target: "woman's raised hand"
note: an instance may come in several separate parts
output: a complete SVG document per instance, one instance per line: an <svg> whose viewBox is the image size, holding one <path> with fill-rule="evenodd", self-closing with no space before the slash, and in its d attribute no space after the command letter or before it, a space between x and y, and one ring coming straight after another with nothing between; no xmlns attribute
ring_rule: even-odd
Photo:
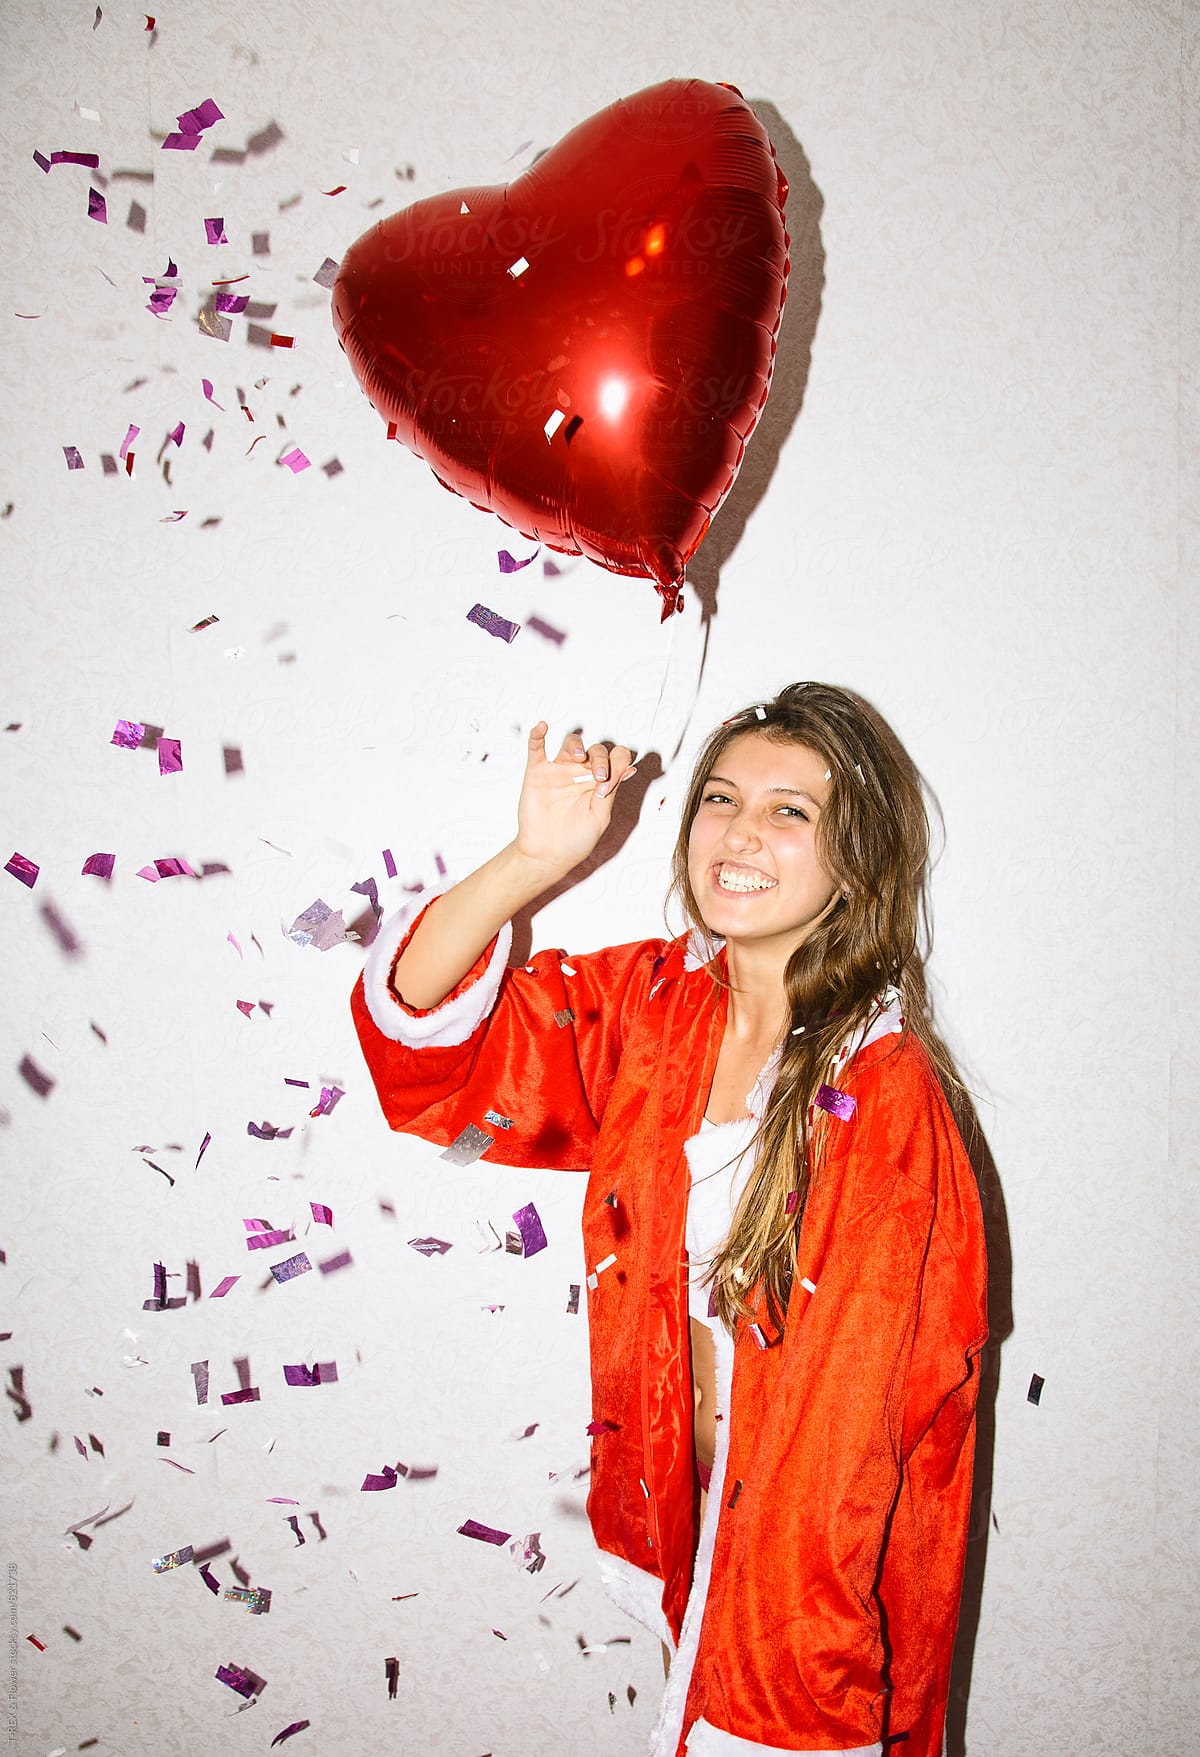
<svg viewBox="0 0 1200 1757"><path fill-rule="evenodd" d="M539 721L529 733L527 763L518 808L518 831L515 846L523 856L546 867L554 876L563 876L592 853L611 820L614 795L619 784L636 772L631 752L626 746L596 743L586 747L579 733L569 733L554 759L546 756L547 723Z"/></svg>

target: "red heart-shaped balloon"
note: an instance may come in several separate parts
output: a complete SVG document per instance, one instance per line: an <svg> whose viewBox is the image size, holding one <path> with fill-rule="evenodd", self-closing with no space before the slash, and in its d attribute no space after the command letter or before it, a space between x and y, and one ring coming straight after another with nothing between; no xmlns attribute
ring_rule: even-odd
<svg viewBox="0 0 1200 1757"><path fill-rule="evenodd" d="M733 482L769 387L789 268L784 209L787 187L762 124L734 87L673 79L620 101L578 126L508 186L457 191L422 201L374 226L344 256L333 292L334 324L355 373L391 433L427 461L443 484L555 550L585 555L616 573L651 576L664 596L664 614L677 603L683 571Z"/></svg>

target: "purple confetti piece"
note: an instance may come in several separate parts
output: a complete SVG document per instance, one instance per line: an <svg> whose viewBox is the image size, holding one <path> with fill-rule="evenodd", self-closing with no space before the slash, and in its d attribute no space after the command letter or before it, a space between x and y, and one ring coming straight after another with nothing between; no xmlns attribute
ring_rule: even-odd
<svg viewBox="0 0 1200 1757"><path fill-rule="evenodd" d="M223 1278L210 1294L209 1298L224 1298L241 1277L237 1275L230 1275Z"/></svg>
<svg viewBox="0 0 1200 1757"><path fill-rule="evenodd" d="M206 378L202 378L202 388L205 399L211 403L223 413L225 408L216 401L213 382Z"/></svg>
<svg viewBox="0 0 1200 1757"><path fill-rule="evenodd" d="M294 1242L294 1233L291 1229L256 1232L247 1238L246 1242L248 1250L271 1248L287 1242Z"/></svg>
<svg viewBox="0 0 1200 1757"><path fill-rule="evenodd" d="M189 863L181 857L165 857L154 860L154 869L158 879L166 879L171 877L186 876L197 877L196 873Z"/></svg>
<svg viewBox="0 0 1200 1757"><path fill-rule="evenodd" d="M22 1059L18 1067L19 1074L37 1095L43 1097L47 1096L55 1084L54 1079L42 1071L27 1053Z"/></svg>
<svg viewBox="0 0 1200 1757"><path fill-rule="evenodd" d="M143 1310L165 1309L167 1303L166 1272L164 1264L155 1263L153 1270L154 1292L152 1298L143 1302Z"/></svg>
<svg viewBox="0 0 1200 1757"><path fill-rule="evenodd" d="M413 1238L407 1241L411 1248L428 1257L435 1255L444 1255L452 1248L451 1243L434 1237Z"/></svg>
<svg viewBox="0 0 1200 1757"><path fill-rule="evenodd" d="M162 150L185 151L193 151L199 145L201 136L197 133L189 133L173 132L167 134L162 143Z"/></svg>
<svg viewBox="0 0 1200 1757"><path fill-rule="evenodd" d="M322 899L318 899L298 917L287 931L287 936L301 946L311 945L324 952L345 940L346 933L345 924L341 910L334 911Z"/></svg>
<svg viewBox="0 0 1200 1757"><path fill-rule="evenodd" d="M70 957L76 956L81 949L81 944L76 934L52 903L46 902L41 906L40 914L65 956Z"/></svg>
<svg viewBox="0 0 1200 1757"><path fill-rule="evenodd" d="M159 737L156 742L160 776L182 772L181 740L173 738Z"/></svg>
<svg viewBox="0 0 1200 1757"><path fill-rule="evenodd" d="M260 1390L256 1387L248 1386L240 1388L237 1392L222 1394L221 1401L223 1406L231 1406L260 1401Z"/></svg>
<svg viewBox="0 0 1200 1757"><path fill-rule="evenodd" d="M130 448L140 433L140 429L137 425L130 423L118 454L120 460L124 461ZM126 722L118 722L118 726L130 724ZM115 736L113 742L116 742Z"/></svg>
<svg viewBox="0 0 1200 1757"><path fill-rule="evenodd" d="M309 1201L315 1223L333 1226L333 1216L331 1208L323 1204Z"/></svg>
<svg viewBox="0 0 1200 1757"><path fill-rule="evenodd" d="M247 1133L252 1136L261 1140L269 1141L290 1135L290 1130L284 1131L264 1120L263 1125L257 1125L251 1120L247 1125Z"/></svg>
<svg viewBox="0 0 1200 1757"><path fill-rule="evenodd" d="M1032 1375L1027 1394L1027 1401L1035 1405L1039 1405L1045 1382L1043 1376L1036 1374Z"/></svg>
<svg viewBox="0 0 1200 1757"><path fill-rule="evenodd" d="M387 1465L381 1475L367 1474L361 1486L360 1492L377 1492L394 1488L399 1480L397 1470Z"/></svg>
<svg viewBox="0 0 1200 1757"><path fill-rule="evenodd" d="M92 187L89 191L88 210L88 218L102 224L107 224L107 208L105 199L101 192Z"/></svg>
<svg viewBox="0 0 1200 1757"><path fill-rule="evenodd" d="M385 849L381 852L386 876L390 879L396 878L397 874L397 868L391 849Z"/></svg>
<svg viewBox="0 0 1200 1757"><path fill-rule="evenodd" d="M568 1314L577 1315L579 1311L580 1294L581 1290L580 1284L569 1284L569 1292L568 1301L565 1309Z"/></svg>
<svg viewBox="0 0 1200 1757"><path fill-rule="evenodd" d="M208 1402L209 1382L209 1364L207 1360L192 1362L190 1370L194 1380L196 1399L197 1405L203 1405Z"/></svg>
<svg viewBox="0 0 1200 1757"><path fill-rule="evenodd" d="M331 1258L322 1261L317 1265L322 1274L332 1273L352 1265L352 1256L348 1249Z"/></svg>
<svg viewBox="0 0 1200 1757"><path fill-rule="evenodd" d="M223 115L212 98L205 100L199 105L177 116L177 126L182 134L198 135L208 129L217 121L223 119Z"/></svg>
<svg viewBox="0 0 1200 1757"><path fill-rule="evenodd" d="M295 1515L288 1516L287 1522L291 1528L297 1540L297 1546L302 1546L306 1541L300 1527L298 1517Z"/></svg>
<svg viewBox="0 0 1200 1757"><path fill-rule="evenodd" d="M525 1257L529 1257L546 1248L548 1242L541 1222L535 1206L531 1203L512 1214L520 1233Z"/></svg>
<svg viewBox="0 0 1200 1757"><path fill-rule="evenodd" d="M58 150L51 152L50 165L66 164L80 166L91 169L98 169L100 161L98 153L78 152Z"/></svg>
<svg viewBox="0 0 1200 1757"><path fill-rule="evenodd" d="M206 1131L198 1152L194 1167L198 1168L199 1164L211 1142L211 1133Z"/></svg>
<svg viewBox="0 0 1200 1757"><path fill-rule="evenodd" d="M312 1265L306 1254L302 1252L282 1262L271 1266L271 1274L280 1285L312 1269Z"/></svg>
<svg viewBox="0 0 1200 1757"><path fill-rule="evenodd" d="M63 447L65 459L69 471L81 470L85 468L84 460L77 447L71 445Z"/></svg>
<svg viewBox="0 0 1200 1757"><path fill-rule="evenodd" d="M186 430L186 424L181 420L166 436L167 442L174 443L177 448L182 446L183 440Z"/></svg>
<svg viewBox="0 0 1200 1757"><path fill-rule="evenodd" d="M490 634L510 644L516 638L521 624L507 620L481 603L476 603L466 615L466 619L480 627Z"/></svg>
<svg viewBox="0 0 1200 1757"><path fill-rule="evenodd" d="M312 278L315 283L327 289L331 289L335 283L340 264L327 256Z"/></svg>
<svg viewBox="0 0 1200 1757"><path fill-rule="evenodd" d="M335 1107L338 1102L345 1094L343 1090L335 1086L331 1088L327 1087L322 1087L320 1098L317 1105L309 1112L310 1118L329 1114Z"/></svg>
<svg viewBox="0 0 1200 1757"><path fill-rule="evenodd" d="M14 852L10 859L6 864L4 870L28 888L32 889L36 882L40 869L38 865L18 852Z"/></svg>
<svg viewBox="0 0 1200 1757"><path fill-rule="evenodd" d="M353 893L365 896L369 903L373 917L377 922L381 919L383 911L379 903L377 883L373 877L368 877L362 881L352 884L350 888Z"/></svg>
<svg viewBox="0 0 1200 1757"><path fill-rule="evenodd" d="M150 295L146 309L158 316L164 315L171 307L177 295L177 289L171 288L156 288Z"/></svg>
<svg viewBox="0 0 1200 1757"><path fill-rule="evenodd" d="M815 1099L815 1106L844 1121L848 1121L853 1115L856 1109L856 1101L853 1096L823 1083L818 1088Z"/></svg>
<svg viewBox="0 0 1200 1757"><path fill-rule="evenodd" d="M286 1383L290 1386L309 1387L338 1381L337 1367L335 1362L317 1362L311 1369L304 1364L284 1365L283 1370Z"/></svg>
<svg viewBox="0 0 1200 1757"><path fill-rule="evenodd" d="M785 1210L786 1214L790 1215L794 1213L798 1205L799 1199L799 1195L797 1191L793 1190L788 1193L785 1204Z"/></svg>
<svg viewBox="0 0 1200 1757"><path fill-rule="evenodd" d="M287 468L295 475L310 467L310 461L300 448L296 447L278 458L278 463Z"/></svg>
<svg viewBox="0 0 1200 1757"><path fill-rule="evenodd" d="M209 1590L217 1597L220 1593L220 1585L213 1573L209 1564L205 1562L200 1569L200 1574Z"/></svg>
<svg viewBox="0 0 1200 1757"><path fill-rule="evenodd" d="M217 293L215 304L217 312L232 315L239 315L245 312L249 303L249 295L240 295L228 292Z"/></svg>
<svg viewBox="0 0 1200 1757"><path fill-rule="evenodd" d="M51 161L36 148L32 155L34 160L42 170L44 174L49 174L51 167Z"/></svg>
<svg viewBox="0 0 1200 1757"><path fill-rule="evenodd" d="M272 1748L298 1733L310 1727L310 1721L305 1719L290 1724L275 1736L270 1743Z"/></svg>
<svg viewBox="0 0 1200 1757"><path fill-rule="evenodd" d="M561 645L567 638L566 631L560 630L545 621L541 617L534 615L529 618L526 626L533 632L537 633L543 638L557 645Z"/></svg>
<svg viewBox="0 0 1200 1757"><path fill-rule="evenodd" d="M508 1543L512 1534L482 1524L472 1519L468 1519L456 1530L459 1534L498 1546Z"/></svg>
<svg viewBox="0 0 1200 1757"><path fill-rule="evenodd" d="M194 1559L193 1545L187 1545L175 1552L171 1552L153 1559L152 1564L154 1571L160 1574L174 1569Z"/></svg>
<svg viewBox="0 0 1200 1757"><path fill-rule="evenodd" d="M88 857L81 868L81 876L98 876L106 880L111 878L115 863L115 856L110 853L101 853L97 852Z"/></svg>
<svg viewBox="0 0 1200 1757"><path fill-rule="evenodd" d="M223 245L228 243L223 217L211 217L204 220L206 238L208 245Z"/></svg>
<svg viewBox="0 0 1200 1757"><path fill-rule="evenodd" d="M120 748L131 750L139 748L145 736L146 729L145 724L118 719L109 743Z"/></svg>
<svg viewBox="0 0 1200 1757"><path fill-rule="evenodd" d="M221 1665L216 1669L215 1677L245 1698L250 1698L254 1693L253 1681L241 1667Z"/></svg>
<svg viewBox="0 0 1200 1757"><path fill-rule="evenodd" d="M540 548L534 551L529 557L519 560L506 550L502 549L498 551L498 557L499 571L503 574L511 574L521 570L532 563L540 552Z"/></svg>

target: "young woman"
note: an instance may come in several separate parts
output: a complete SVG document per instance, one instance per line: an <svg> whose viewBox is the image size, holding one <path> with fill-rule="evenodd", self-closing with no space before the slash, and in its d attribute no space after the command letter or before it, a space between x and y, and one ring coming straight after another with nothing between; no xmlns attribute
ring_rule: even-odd
<svg viewBox="0 0 1200 1757"><path fill-rule="evenodd" d="M542 723L532 730L515 840L471 876L375 942L352 1006L369 1067L390 1124L448 1145L470 1126L494 1137L486 1156L504 1163L590 1171L584 1214L593 1397L590 1517L611 1595L660 1634L674 1655L651 1752L658 1757L904 1750L905 1757L939 1757L968 1521L978 1354L986 1337L984 1245L975 1182L937 1075L943 1061L927 1019L917 931L929 832L918 780L889 730L861 699L828 685L800 684L724 723L701 751L684 809L672 879L692 932L572 957L553 951L508 970L509 920L588 856L608 825L615 791L633 771L631 752L569 737L551 760Z"/></svg>

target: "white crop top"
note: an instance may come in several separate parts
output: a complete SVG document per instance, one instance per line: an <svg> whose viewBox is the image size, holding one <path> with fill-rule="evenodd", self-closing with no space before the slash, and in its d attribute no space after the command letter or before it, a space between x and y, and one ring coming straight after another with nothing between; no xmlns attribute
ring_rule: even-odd
<svg viewBox="0 0 1200 1757"><path fill-rule="evenodd" d="M684 1238L689 1260L689 1316L711 1326L717 1321L711 1311L712 1284L704 1284L708 1269L727 1239L735 1210L755 1161L753 1152L748 1150L758 1125L758 1118L751 1116L718 1125L703 1119L699 1132L684 1143L691 1180Z"/></svg>

